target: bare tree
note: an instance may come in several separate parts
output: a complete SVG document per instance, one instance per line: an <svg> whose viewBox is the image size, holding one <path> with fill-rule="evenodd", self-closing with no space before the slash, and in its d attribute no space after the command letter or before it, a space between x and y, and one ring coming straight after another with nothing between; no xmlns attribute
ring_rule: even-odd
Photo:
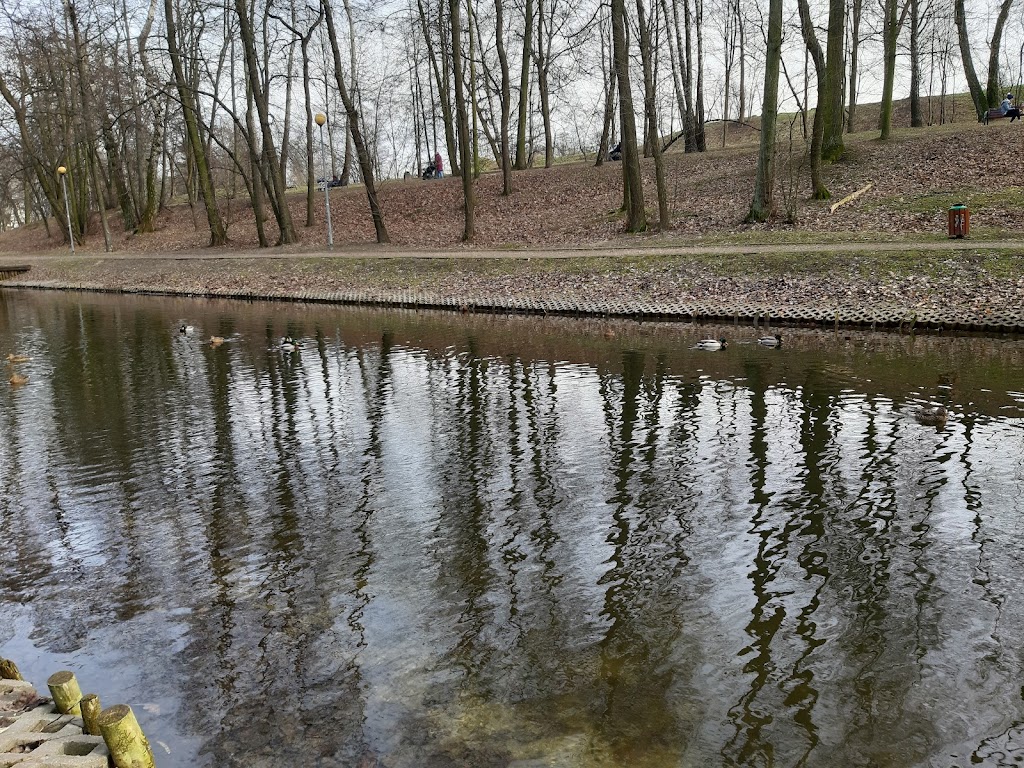
<svg viewBox="0 0 1024 768"><path fill-rule="evenodd" d="M747 218L748 222L759 222L767 220L772 214L773 205L775 142L776 138L779 74L781 61L783 16L782 0L770 0L765 69L765 79L762 109L761 130L756 177L752 204Z"/></svg>
<svg viewBox="0 0 1024 768"><path fill-rule="evenodd" d="M207 159L205 147L199 132L199 125L194 91L185 76L177 40L177 30L173 7L173 0L164 0L164 5L168 51L171 61L174 79L185 123L189 147L195 165L209 224L211 246L221 246L227 242L226 229L217 207L214 186Z"/></svg>
<svg viewBox="0 0 1024 768"><path fill-rule="evenodd" d="M626 19L624 0L611 0L611 16L615 67L619 93L623 179L624 185L624 209L626 213L626 231L631 232L641 232L647 230L647 223L635 125L635 117L629 71L629 53L626 40Z"/></svg>
<svg viewBox="0 0 1024 768"><path fill-rule="evenodd" d="M462 62L462 52L460 0L449 0L449 6L453 63L457 117L459 152L462 168L462 180L464 203L464 222L463 241L470 242L475 238L475 192L473 175L470 170L471 162L471 138L469 128L469 118Z"/></svg>
<svg viewBox="0 0 1024 768"><path fill-rule="evenodd" d="M390 243L384 218L384 213L378 201L373 167L370 155L365 144L360 126L359 113L346 85L331 4L329 0L322 0L322 7L327 23L328 34L333 55L335 80L347 114L348 126L358 159L361 173L366 191L378 243Z"/></svg>
<svg viewBox="0 0 1024 768"><path fill-rule="evenodd" d="M645 109L647 132L650 138L650 144L655 166L656 185L659 207L659 228L664 231L671 227L667 190L661 146L661 139L658 121L654 80L654 70L652 58L653 47L650 29L647 22L643 0L636 0L638 25L645 91Z"/></svg>

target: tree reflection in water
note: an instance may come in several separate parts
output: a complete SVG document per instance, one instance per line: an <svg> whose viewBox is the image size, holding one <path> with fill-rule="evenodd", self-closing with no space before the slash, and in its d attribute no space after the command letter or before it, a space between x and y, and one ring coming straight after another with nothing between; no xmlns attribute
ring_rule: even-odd
<svg viewBox="0 0 1024 768"><path fill-rule="evenodd" d="M614 766L989 763L1022 757L1020 560L1017 556L1024 499L1024 398L1015 382L1024 360L1021 340L791 333L782 351L735 343L716 355L689 349L704 329L630 326L608 335L567 321L7 292L0 292L0 348L32 354L30 385L0 393L0 519L8 547L0 567L0 647L39 683L59 665L72 665L88 688L138 705L152 740L168 745L160 765L317 766ZM924 428L909 416L919 402L942 401L952 414L945 429ZM275 342L286 334L302 341L296 352L282 352ZM200 329L192 338L175 333L183 318ZM197 340L225 336L217 348Z"/></svg>

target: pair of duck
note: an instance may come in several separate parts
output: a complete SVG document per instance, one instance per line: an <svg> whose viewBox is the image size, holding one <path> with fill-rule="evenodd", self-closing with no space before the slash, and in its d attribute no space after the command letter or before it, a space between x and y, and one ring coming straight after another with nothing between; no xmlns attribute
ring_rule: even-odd
<svg viewBox="0 0 1024 768"><path fill-rule="evenodd" d="M705 339L698 342L696 347L700 349L712 351L719 350L727 348L728 342L724 337L717 339ZM759 345L770 347L777 347L781 345L782 341L780 333L772 336L761 337L756 340Z"/></svg>
<svg viewBox="0 0 1024 768"><path fill-rule="evenodd" d="M179 335L190 335L195 332L194 326L182 324L179 329ZM212 347L217 347L225 342L225 338L218 336L211 336L209 342Z"/></svg>

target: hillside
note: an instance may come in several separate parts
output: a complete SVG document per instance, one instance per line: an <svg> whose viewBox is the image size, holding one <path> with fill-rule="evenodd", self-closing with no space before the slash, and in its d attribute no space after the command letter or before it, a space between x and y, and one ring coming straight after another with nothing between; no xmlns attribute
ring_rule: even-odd
<svg viewBox="0 0 1024 768"><path fill-rule="evenodd" d="M789 155L788 143L780 143L780 188L797 184L797 227L785 224L782 215L772 224L754 227L743 226L753 184L756 144L738 134L757 132L738 126L735 144L696 155L672 150L666 156L673 223L670 232L640 238L643 243L704 242L812 241L841 239L884 240L905 236L918 240L944 236L947 206L964 201L972 207L972 232L978 236L1001 237L1024 232L1024 193L1014 167L1024 125L1003 120L988 126L967 122L916 130L901 128L892 142L879 143L875 131L849 135L847 157L825 170L834 200L816 203L807 199L806 163ZM621 176L617 162L594 168L590 164L574 163L516 173L514 195L501 198L499 174L484 174L478 182L477 244L488 247L573 246L623 240L619 215ZM453 177L438 181L386 181L379 189L393 243L398 247L443 248L461 245L461 181ZM190 250L206 246L205 214L181 204L162 212L157 233L140 236L115 234L116 250L140 253ZM331 204L336 246L340 248L373 242L373 229L362 187L332 189ZM40 224L0 234L0 253L39 252L62 247ZM256 247L254 219L247 200L222 201L233 249ZM325 241L322 194L317 195L317 227L303 228L305 195L298 189L290 201L303 242L296 250L321 250ZM856 200L830 214L829 204L870 183L873 188ZM646 161L647 205L652 214L657 214L651 161ZM98 223L82 250L103 251ZM778 194L779 209L785 206L785 194Z"/></svg>

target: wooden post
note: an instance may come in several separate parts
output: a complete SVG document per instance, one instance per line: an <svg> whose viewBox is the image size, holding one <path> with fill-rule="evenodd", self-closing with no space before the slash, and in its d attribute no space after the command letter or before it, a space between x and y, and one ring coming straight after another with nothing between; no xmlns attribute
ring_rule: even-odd
<svg viewBox="0 0 1024 768"><path fill-rule="evenodd" d="M103 738L111 754L112 761L117 768L155 768L155 761L149 744L130 707L126 705L120 704L103 710L97 720Z"/></svg>
<svg viewBox="0 0 1024 768"><path fill-rule="evenodd" d="M81 708L85 735L98 736L102 735L99 728L98 722L98 718L101 712L101 706L99 697L95 694L87 694L81 701Z"/></svg>
<svg viewBox="0 0 1024 768"><path fill-rule="evenodd" d="M24 680L16 664L11 660L0 658L0 679L20 681Z"/></svg>
<svg viewBox="0 0 1024 768"><path fill-rule="evenodd" d="M74 674L69 671L61 671L53 674L48 680L47 684L57 710L61 714L81 715L81 708L82 692Z"/></svg>

